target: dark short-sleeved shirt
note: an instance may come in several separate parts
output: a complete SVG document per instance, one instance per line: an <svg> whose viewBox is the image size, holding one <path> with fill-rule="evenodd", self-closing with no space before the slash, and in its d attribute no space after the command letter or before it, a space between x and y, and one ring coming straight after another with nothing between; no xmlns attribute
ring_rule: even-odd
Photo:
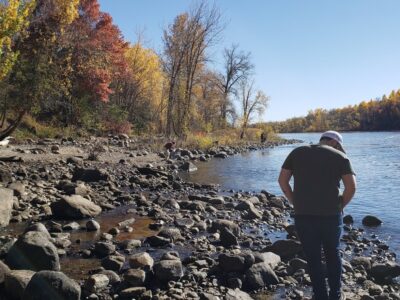
<svg viewBox="0 0 400 300"><path fill-rule="evenodd" d="M338 215L341 211L341 204L339 198L339 192L341 176L348 174L355 174L349 160L345 154L329 146L316 144L318 145L314 145L302 146L295 149L289 154L282 166L283 169L292 170L294 179L294 204L295 215Z"/></svg>

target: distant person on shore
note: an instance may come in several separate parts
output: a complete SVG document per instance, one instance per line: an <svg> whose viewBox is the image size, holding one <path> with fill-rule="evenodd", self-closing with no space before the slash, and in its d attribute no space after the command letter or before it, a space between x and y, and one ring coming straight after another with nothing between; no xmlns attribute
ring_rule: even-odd
<svg viewBox="0 0 400 300"><path fill-rule="evenodd" d="M175 141L171 141L167 142L164 146L164 147L166 151L166 153L167 159L172 158L173 154L175 150Z"/></svg>
<svg viewBox="0 0 400 300"><path fill-rule="evenodd" d="M265 132L262 132L260 136L260 140L262 144L266 142L267 138L267 136Z"/></svg>
<svg viewBox="0 0 400 300"><path fill-rule="evenodd" d="M319 144L298 147L292 151L283 163L278 182L283 192L293 206L295 214L294 218L296 230L303 247L303 251L306 257L314 294L314 300L332 300L345 299L341 286L342 265L339 248L342 225L342 218L343 208L351 201L356 189L355 174L342 146L343 142L342 136L337 131L327 131L322 134ZM327 264L327 273L329 288L329 294L327 288L325 276L323 272L321 252L322 248ZM339 195L340 179L344 186L343 194ZM292 176L294 177L294 191L289 183Z"/></svg>

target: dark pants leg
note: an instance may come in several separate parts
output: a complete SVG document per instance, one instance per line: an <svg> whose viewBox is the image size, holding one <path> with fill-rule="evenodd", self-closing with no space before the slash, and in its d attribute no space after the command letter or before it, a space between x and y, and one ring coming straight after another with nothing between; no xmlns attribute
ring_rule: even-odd
<svg viewBox="0 0 400 300"><path fill-rule="evenodd" d="M303 247L303 250L307 260L315 298L316 300L339 299L341 286L341 261L339 253L339 248L341 229L341 216L331 216L327 217L311 216L295 216L295 224L298 235ZM321 254L322 247L327 261L328 275L328 280L330 288L330 298L328 295L324 272L322 267Z"/></svg>
<svg viewBox="0 0 400 300"><path fill-rule="evenodd" d="M327 265L328 281L330 289L329 295L329 299L334 300L340 299L341 285L342 266L342 262L339 250L342 225L341 216L336 220L328 221L324 229L324 234L322 240L323 247Z"/></svg>

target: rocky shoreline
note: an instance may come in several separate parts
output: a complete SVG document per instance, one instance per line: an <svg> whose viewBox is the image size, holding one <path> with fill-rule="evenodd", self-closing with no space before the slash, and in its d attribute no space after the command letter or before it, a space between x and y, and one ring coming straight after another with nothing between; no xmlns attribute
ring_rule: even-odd
<svg viewBox="0 0 400 300"><path fill-rule="evenodd" d="M309 276L294 229L290 222L291 209L285 198L263 191L259 193L240 192L223 193L218 186L184 182L177 171L194 171L197 165L212 158L221 159L242 152L276 146L280 143L234 147L220 147L207 151L179 149L173 159L167 159L164 153L153 152L125 135L106 139L73 140L67 139L32 141L0 150L0 223L3 227L0 234L0 299L272 299L277 298L302 299L309 295ZM343 239L344 282L347 299L400 299L399 275L400 267L388 245L375 236L367 236L362 229L353 227L351 217L346 215ZM379 219L371 217L365 219L365 225L378 225Z"/></svg>

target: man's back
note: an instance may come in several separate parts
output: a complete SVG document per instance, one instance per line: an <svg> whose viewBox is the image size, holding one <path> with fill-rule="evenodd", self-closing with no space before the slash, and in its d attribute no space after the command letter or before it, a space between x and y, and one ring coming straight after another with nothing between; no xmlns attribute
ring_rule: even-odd
<svg viewBox="0 0 400 300"><path fill-rule="evenodd" d="M296 215L336 215L340 213L341 209L341 204L339 198L339 183L342 175L353 173L350 162L345 154L329 146L317 144L319 145L302 146L293 150L283 164L282 168L293 171L294 181L294 207Z"/></svg>

